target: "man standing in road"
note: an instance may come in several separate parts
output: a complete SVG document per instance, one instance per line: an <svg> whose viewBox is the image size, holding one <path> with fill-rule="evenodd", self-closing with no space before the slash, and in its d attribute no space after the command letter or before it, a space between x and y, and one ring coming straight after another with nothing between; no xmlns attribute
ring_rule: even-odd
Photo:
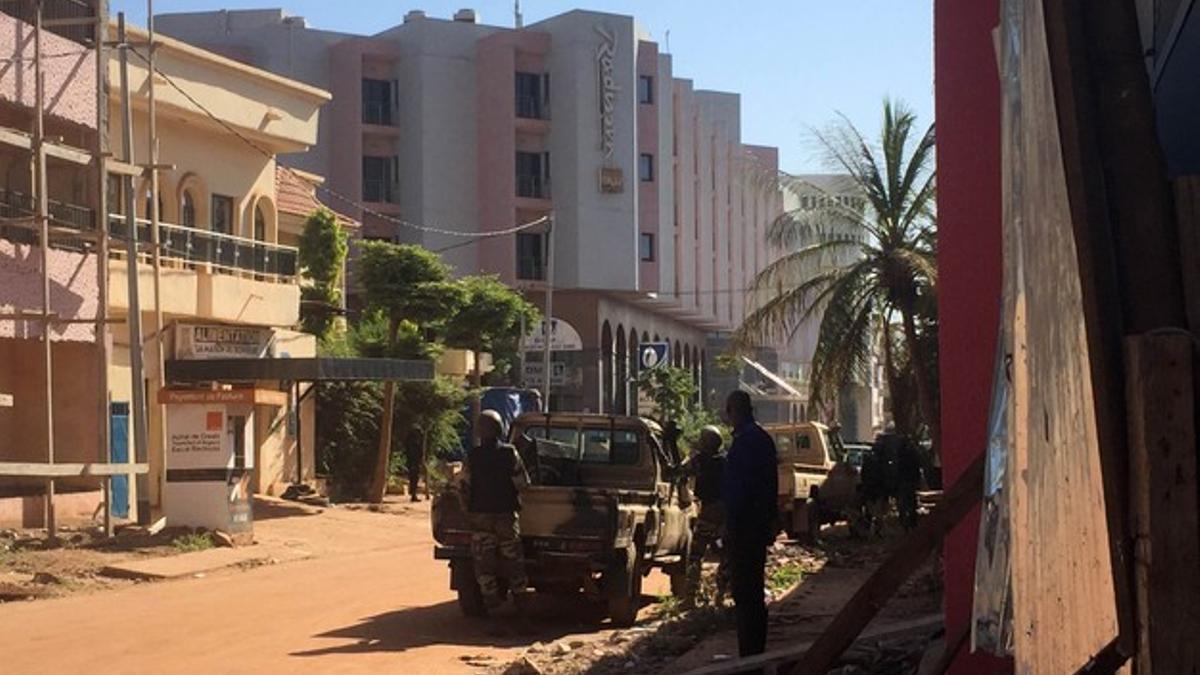
<svg viewBox="0 0 1200 675"><path fill-rule="evenodd" d="M684 475L694 477L693 495L700 500L700 511L694 526L688 560L686 605L694 605L700 584L703 559L709 550L715 547L724 533L725 513L721 495L727 456L720 451L723 441L718 428L710 425L701 430L696 451L683 465ZM722 550L717 578L718 599L723 596L727 586L728 568L725 554Z"/></svg>
<svg viewBox="0 0 1200 675"><path fill-rule="evenodd" d="M520 490L530 482L525 467L515 447L500 441L503 423L496 411L486 410L478 417L480 444L468 453L461 492L472 532L471 549L476 579L488 609L493 609L504 603L499 588L499 578L504 578L518 606L523 611L528 582L523 566L519 524Z"/></svg>
<svg viewBox="0 0 1200 675"><path fill-rule="evenodd" d="M726 417L733 429L733 441L727 456L723 493L726 515L726 540L737 626L739 653L743 657L763 653L766 646L768 616L765 600L765 575L766 551L776 535L778 514L777 493L778 480L776 448L770 435L755 421L750 397L745 391L736 390L728 396L725 408Z"/></svg>

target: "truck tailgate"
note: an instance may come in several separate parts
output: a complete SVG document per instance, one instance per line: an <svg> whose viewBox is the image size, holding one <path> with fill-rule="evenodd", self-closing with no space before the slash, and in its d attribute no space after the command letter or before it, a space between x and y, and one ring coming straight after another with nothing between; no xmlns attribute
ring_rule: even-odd
<svg viewBox="0 0 1200 675"><path fill-rule="evenodd" d="M615 534L617 514L617 498L603 490L566 487L532 486L522 492L521 535L534 550L597 550L610 546Z"/></svg>

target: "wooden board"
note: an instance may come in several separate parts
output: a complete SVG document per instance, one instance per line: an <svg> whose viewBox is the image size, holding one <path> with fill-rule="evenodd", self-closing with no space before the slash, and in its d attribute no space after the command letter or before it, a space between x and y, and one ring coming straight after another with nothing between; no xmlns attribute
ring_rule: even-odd
<svg viewBox="0 0 1200 675"><path fill-rule="evenodd" d="M0 462L0 476L9 477L47 478L126 475L148 473L148 464L142 463L119 464L97 463L40 463Z"/></svg>
<svg viewBox="0 0 1200 675"><path fill-rule="evenodd" d="M1118 626L1087 335L1078 262L1048 51L1043 0L1020 0L1017 23L1004 26L1005 89L1003 159L1005 187L1005 338L1012 361L1013 395L1009 411L1014 653L1016 673L1068 673L1077 671L1117 635Z"/></svg>
<svg viewBox="0 0 1200 675"><path fill-rule="evenodd" d="M1132 337L1126 341L1126 384L1129 413L1130 482L1135 548L1135 572L1137 607L1137 664L1139 673L1195 673L1200 669L1195 632L1200 611L1196 603L1200 596L1200 549L1195 544L1200 527L1197 506L1197 465L1194 418L1193 337L1182 332Z"/></svg>

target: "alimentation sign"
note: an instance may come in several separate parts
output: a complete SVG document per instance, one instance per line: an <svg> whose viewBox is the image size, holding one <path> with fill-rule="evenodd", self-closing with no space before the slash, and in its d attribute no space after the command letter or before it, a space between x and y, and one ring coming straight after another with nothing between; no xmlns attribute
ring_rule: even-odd
<svg viewBox="0 0 1200 675"><path fill-rule="evenodd" d="M261 358L269 356L273 332L270 328L243 326L176 324L175 355L179 359L203 360L208 359Z"/></svg>

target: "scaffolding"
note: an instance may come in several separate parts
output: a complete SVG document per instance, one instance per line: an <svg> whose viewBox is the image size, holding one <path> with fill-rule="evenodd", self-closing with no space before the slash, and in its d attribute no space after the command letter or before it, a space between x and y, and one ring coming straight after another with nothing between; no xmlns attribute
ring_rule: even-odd
<svg viewBox="0 0 1200 675"><path fill-rule="evenodd" d="M124 38L124 16L120 16L117 43L109 44L107 0L0 0L0 11L32 25L34 49L32 59L35 91L31 132L0 127L0 144L30 151L33 167L32 216L5 220L3 225L29 229L41 251L41 310L0 315L0 320L33 321L40 323L45 381L45 434L47 442L46 462L0 462L0 476L44 480L44 522L50 538L56 536L58 525L55 509L56 480L72 477L95 477L103 490L105 532L113 534L112 477L125 476L138 480L138 522L148 522L147 485L146 403L141 379L142 343L138 291L136 227L127 227L130 348L133 370L134 405L131 414L135 439L135 462L111 463L108 366L111 360L110 324L123 320L108 318L110 241L107 186L110 173L121 176L126 187L127 218L133 219L134 178L150 173L150 202L157 206L154 127L151 121L149 167L135 166L132 146L127 67L129 45ZM71 323L94 323L99 371L97 453L96 462L64 463L56 461L53 376L54 370L52 326ZM45 29L90 46L95 64L96 140L89 151L49 140L45 132L45 72L42 40ZM97 258L97 308L95 319L77 319L57 316L51 304L50 248L56 236L85 241ZM65 226L52 214L46 165L48 156L94 169L96 214L92 229ZM114 46L121 50L121 98L125 127L123 161L114 160L108 148L108 48ZM152 215L156 329L161 336L161 313L158 294L159 270L157 210ZM158 379L162 374L161 341L157 339ZM149 117L154 120L153 97Z"/></svg>

